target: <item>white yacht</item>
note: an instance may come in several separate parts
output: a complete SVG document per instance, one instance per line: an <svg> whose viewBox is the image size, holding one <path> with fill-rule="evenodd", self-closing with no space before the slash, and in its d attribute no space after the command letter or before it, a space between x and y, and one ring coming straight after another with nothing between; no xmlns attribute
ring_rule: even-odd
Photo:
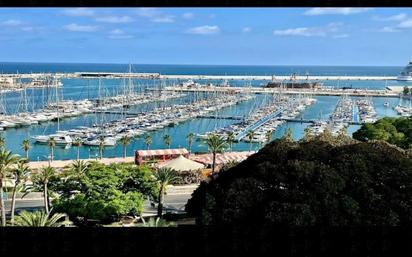
<svg viewBox="0 0 412 257"><path fill-rule="evenodd" d="M42 135L31 137L38 143L48 143L50 138L52 138L55 140L55 144L58 145L64 145L71 144L73 141L71 137L65 134L63 134L57 133L59 134L46 135Z"/></svg>
<svg viewBox="0 0 412 257"><path fill-rule="evenodd" d="M99 146L100 144L100 139L97 137L93 137L91 138L87 138L83 143L84 145L95 146ZM113 146L117 143L115 138L113 137L105 137L104 140L104 146Z"/></svg>
<svg viewBox="0 0 412 257"><path fill-rule="evenodd" d="M400 74L398 75L397 80L400 81L412 81L412 62L411 60L408 64Z"/></svg>

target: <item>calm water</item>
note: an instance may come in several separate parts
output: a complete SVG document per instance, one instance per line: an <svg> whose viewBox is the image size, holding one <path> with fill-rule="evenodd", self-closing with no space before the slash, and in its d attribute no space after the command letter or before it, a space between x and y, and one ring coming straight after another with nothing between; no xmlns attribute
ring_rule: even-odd
<svg viewBox="0 0 412 257"><path fill-rule="evenodd" d="M344 67L298 66L213 66L165 65L133 65L133 72L159 72L163 74L255 75L288 75L294 72L302 74L307 72L312 75L364 75L379 76L383 75L396 76L403 67ZM188 133L202 133L237 122L232 120L200 119L194 119L175 126L152 132L153 143L151 149L165 148L162 138L164 134L170 134L172 138L172 148L181 147L188 147L186 137ZM16 72L61 72L94 71L124 72L128 71L128 65L112 64L42 64L20 63L0 63L0 71L5 73ZM23 139L36 135L54 133L57 129L57 124L52 122L25 128L9 129L3 132L7 147L14 152L23 155L20 144ZM64 87L58 91L58 95L74 100L98 97L98 79L62 79ZM316 104L306 109L302 114L304 118L313 119L320 118L327 119L334 109L339 97L318 96ZM121 118L117 115L105 115L100 117L90 114L74 118L66 119L60 122L60 130L66 130L80 126L90 126L102 117L106 121ZM357 88L371 88L382 89L386 86L403 84L395 81L325 81L326 85L335 87L350 86ZM55 100L55 92L47 89L28 89L27 94L29 101L28 109L38 109L47 102ZM265 100L265 95L258 95L255 99L230 107L221 110L219 114L240 116L248 114L253 106ZM21 103L21 92L4 94L3 104L8 113L18 112L24 109ZM383 105L387 100L393 108L398 102L398 98L382 98L376 97L372 99L380 117L387 116L397 116L391 107L386 109ZM101 87L105 95L113 95L121 93L125 81L121 79L103 79ZM139 105L132 107L131 111L149 111L154 108L164 105L186 103L192 95L187 94L187 96L166 102L157 102ZM282 136L287 128L291 128L295 139L301 138L306 124L294 123L287 123L278 128L273 135L274 139ZM149 88L158 88L162 85L180 81L133 80L136 92L143 92ZM30 153L30 160L46 160L50 150L47 145L33 144ZM59 147L55 148L55 159L74 159L77 152L77 147ZM104 148L104 157L122 156L122 145ZM93 147L81 146L81 158L95 157L98 153L98 149ZM132 155L136 149L145 149L143 139L135 139L128 147L128 155ZM247 83L251 83L253 87L263 85L268 82L256 80L248 82L231 80L230 85L243 86ZM192 151L207 151L207 147L199 141L194 141ZM249 150L250 144L242 142L234 145L233 150ZM360 126L352 126L347 130L351 133L357 130ZM252 143L252 149L258 149L261 145ZM204 81L200 83L220 83L220 81Z"/></svg>

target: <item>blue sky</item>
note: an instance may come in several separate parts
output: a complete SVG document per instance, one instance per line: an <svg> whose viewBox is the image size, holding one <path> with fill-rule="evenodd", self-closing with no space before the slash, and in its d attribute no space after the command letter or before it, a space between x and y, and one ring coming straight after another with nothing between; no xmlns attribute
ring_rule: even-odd
<svg viewBox="0 0 412 257"><path fill-rule="evenodd" d="M17 8L0 8L0 62L24 61L29 62L127 63L164 64L222 64L245 65L375 65L379 66L404 65L412 58L412 8Z"/></svg>

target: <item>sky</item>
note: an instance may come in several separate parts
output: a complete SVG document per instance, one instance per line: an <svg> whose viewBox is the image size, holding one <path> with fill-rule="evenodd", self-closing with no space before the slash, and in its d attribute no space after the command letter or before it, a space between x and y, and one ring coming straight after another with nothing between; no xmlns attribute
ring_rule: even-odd
<svg viewBox="0 0 412 257"><path fill-rule="evenodd" d="M119 63L152 64L202 64L225 65L339 65L405 66L412 57L412 8L0 8L0 62Z"/></svg>

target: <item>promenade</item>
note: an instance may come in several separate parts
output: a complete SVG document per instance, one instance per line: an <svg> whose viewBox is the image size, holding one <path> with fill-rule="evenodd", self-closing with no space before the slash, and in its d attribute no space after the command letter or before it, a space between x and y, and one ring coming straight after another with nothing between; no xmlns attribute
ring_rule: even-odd
<svg viewBox="0 0 412 257"><path fill-rule="evenodd" d="M96 160L102 163L107 165L113 163L134 163L134 158L132 155L131 157L127 157L125 158L121 157L109 158L95 159L97 158L85 159L81 159L79 160L86 161L96 161ZM63 168L70 165L74 160L55 160L50 162L50 166L56 168ZM43 167L48 166L49 166L49 162L47 161L31 161L27 164L31 169L36 170Z"/></svg>

